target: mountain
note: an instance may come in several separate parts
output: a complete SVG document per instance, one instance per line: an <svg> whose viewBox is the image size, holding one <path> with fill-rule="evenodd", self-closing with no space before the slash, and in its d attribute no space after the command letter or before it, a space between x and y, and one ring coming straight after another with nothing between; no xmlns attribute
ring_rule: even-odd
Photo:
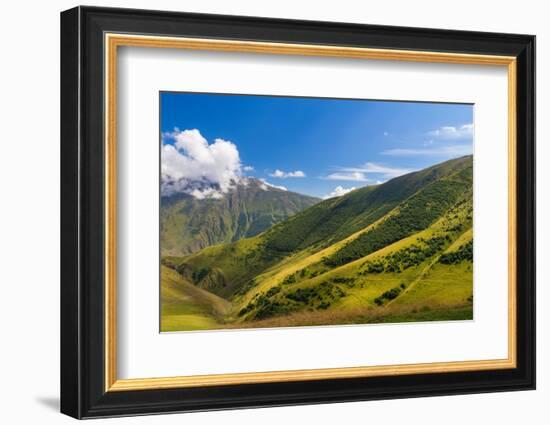
<svg viewBox="0 0 550 425"><path fill-rule="evenodd" d="M299 212L317 203L319 199L280 189L253 178L247 178L235 184L222 196L201 199L191 194L195 190L205 194L208 189L202 181L199 188L195 182L179 191L164 191L170 195L161 196L160 223L160 238L162 255L185 255L196 252L208 246L223 243L228 243L256 235Z"/></svg>
<svg viewBox="0 0 550 425"><path fill-rule="evenodd" d="M466 156L396 178L383 184L355 190L344 196L320 202L259 234L236 242L209 247L186 257L163 257L163 264L177 273L187 283L231 302L232 308L211 327L257 327L352 323L366 323L390 321L471 319L473 299L472 156Z"/></svg>

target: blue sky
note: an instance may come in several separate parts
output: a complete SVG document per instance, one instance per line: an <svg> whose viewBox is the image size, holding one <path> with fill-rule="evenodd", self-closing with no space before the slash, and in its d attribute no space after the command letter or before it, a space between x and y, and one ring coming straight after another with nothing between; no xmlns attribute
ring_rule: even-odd
<svg viewBox="0 0 550 425"><path fill-rule="evenodd" d="M321 197L340 195L350 189L385 181L401 174L473 152L473 105L456 104L309 98L162 92L161 97L162 170L165 175L191 177L200 172L209 179L222 181L233 173L260 178L271 184L301 193ZM190 171L180 173L182 167Z"/></svg>

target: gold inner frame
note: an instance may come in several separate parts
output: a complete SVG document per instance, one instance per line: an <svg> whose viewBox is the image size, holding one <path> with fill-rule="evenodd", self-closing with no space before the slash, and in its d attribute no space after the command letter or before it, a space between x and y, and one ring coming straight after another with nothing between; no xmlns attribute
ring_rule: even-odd
<svg viewBox="0 0 550 425"><path fill-rule="evenodd" d="M151 36L106 33L105 41L105 216L105 391L119 391L243 384L364 377L504 369L515 368L517 363L516 352L516 256L517 252L516 207L516 58L512 56L502 56L382 49L243 41ZM508 77L508 357L504 359L373 366L225 374L165 377L161 378L118 379L116 369L117 356L116 293L116 191L117 183L116 179L117 67L117 49L122 46L239 52L290 55L317 56L400 61L502 66L507 67Z"/></svg>

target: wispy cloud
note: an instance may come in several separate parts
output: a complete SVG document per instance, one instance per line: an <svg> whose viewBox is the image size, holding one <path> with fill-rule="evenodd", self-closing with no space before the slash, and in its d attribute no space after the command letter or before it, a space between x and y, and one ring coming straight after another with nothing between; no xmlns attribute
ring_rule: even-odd
<svg viewBox="0 0 550 425"><path fill-rule="evenodd" d="M382 155L393 156L433 156L446 157L467 155L472 153L472 147L470 143L466 145L458 145L444 146L410 149L403 148L389 149L381 152Z"/></svg>
<svg viewBox="0 0 550 425"><path fill-rule="evenodd" d="M397 148L387 149L379 153L383 155L401 157L410 156L422 156L445 157L459 156L471 154L473 150L472 145L474 127L473 124L466 124L459 126L442 126L434 130L424 133L429 139L422 143L422 147L414 148Z"/></svg>
<svg viewBox="0 0 550 425"><path fill-rule="evenodd" d="M243 171L249 172L254 171L254 167L249 165L243 167Z"/></svg>
<svg viewBox="0 0 550 425"><path fill-rule="evenodd" d="M375 182L381 179L390 179L416 170L415 169L391 167L371 162L369 162L357 167L340 167L337 172L330 174L323 178L330 180L348 181L367 182ZM369 175L376 176L376 179L370 178Z"/></svg>
<svg viewBox="0 0 550 425"><path fill-rule="evenodd" d="M299 170L287 172L278 169L274 171L275 172L268 174L272 177L277 178L301 178L306 177L306 175L303 171Z"/></svg>
<svg viewBox="0 0 550 425"><path fill-rule="evenodd" d="M439 140L471 140L473 136L473 132L474 126L470 123L458 127L452 126L443 126L435 130L430 131L426 134L431 138Z"/></svg>
<svg viewBox="0 0 550 425"><path fill-rule="evenodd" d="M356 189L356 187L346 188L345 188L341 186L337 186L333 191L323 197L323 199L327 199L331 198L338 197L345 195Z"/></svg>
<svg viewBox="0 0 550 425"><path fill-rule="evenodd" d="M365 182L370 181L365 174L360 172L337 172L330 174L323 178L327 180L346 181L350 181Z"/></svg>
<svg viewBox="0 0 550 425"><path fill-rule="evenodd" d="M371 162L366 162L363 166L352 168L345 168L344 170L355 172L361 172L369 174L380 174L387 178L396 177L416 170L408 168L391 167Z"/></svg>

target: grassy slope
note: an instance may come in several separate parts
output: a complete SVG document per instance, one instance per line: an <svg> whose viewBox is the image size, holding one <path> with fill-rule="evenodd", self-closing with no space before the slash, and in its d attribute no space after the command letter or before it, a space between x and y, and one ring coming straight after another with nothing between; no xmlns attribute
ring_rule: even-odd
<svg viewBox="0 0 550 425"><path fill-rule="evenodd" d="M317 265L317 269L327 269L319 264L324 257L330 260L343 251L348 251L350 246L354 247L362 239L368 239L373 234L377 237L388 229L392 230L397 227L400 232L395 237L391 234L390 245L393 240L399 241L415 230L407 231L401 225L396 227L395 222L405 216L410 221L415 221L408 206L416 203L422 205L424 209L412 211L417 215L421 215L423 219L430 214L426 209L434 209L426 201L426 192L430 195L446 186L447 180L454 180L454 174L448 179L444 179L431 183L410 198L403 204L395 208L379 219L344 239L320 251L310 250L305 250L293 255L264 272L255 278L256 286L247 292L246 296L238 301L247 302L260 292L280 283L287 276L304 268ZM369 245L364 253L359 254L360 250L356 250L353 256L347 256L348 261L342 261L334 262L333 267L361 258L367 254L376 250ZM452 201L456 202L458 196L464 196L463 192L454 193L454 189ZM461 187L467 191L470 183L466 181ZM397 248L402 247L402 242L392 246ZM389 242L385 241L381 246L387 246ZM435 217L446 209L441 209ZM383 253L389 251L382 249ZM415 222L421 222L419 218Z"/></svg>
<svg viewBox="0 0 550 425"><path fill-rule="evenodd" d="M344 239L328 247L318 251L306 249L288 257L269 268L255 278L256 285L244 294L236 297L237 305L241 307L257 295L270 289L270 288L279 284L289 275L300 271L305 268L318 266L324 257L328 257L336 252L348 243L352 241L364 233L368 231L384 220L392 216L396 212L390 211L387 215L366 227L356 232Z"/></svg>
<svg viewBox="0 0 550 425"><path fill-rule="evenodd" d="M314 288L325 281L337 278L352 278L356 279L352 288L345 284L337 284L347 294L325 310L321 311L305 308L283 317L273 317L262 320L244 320L247 318L229 317L227 327L254 327L287 326L339 323L366 323L412 321L472 319L471 301L472 287L471 263L464 263L456 265L442 265L435 261L441 253L456 250L472 238L471 222L467 218L471 210L471 203L465 203L461 208L452 211L425 230L395 243L367 256L318 276L294 284L284 289L294 291L299 288ZM366 261L376 261L418 243L419 238L429 239L435 236L448 234L452 237L447 247L418 266L410 268L400 273L360 274ZM317 261L327 250L305 257L303 252L274 267L257 278L261 283L244 296L234 299L234 312L243 307L258 294L264 294L272 287L279 285L282 277ZM408 284L407 290L394 300L381 307L374 303L375 298L402 283ZM448 228L454 228L460 222L467 228L458 232L449 232ZM418 277L427 267L428 271L418 282Z"/></svg>
<svg viewBox="0 0 550 425"><path fill-rule="evenodd" d="M440 180L461 170L471 170L472 158L469 156L446 162L424 170L399 177L379 186L372 186L354 191L346 196L322 202L294 216L256 237L220 246L209 247L196 254L173 261L181 273L191 279L193 272L202 271L208 275L206 279L199 281L192 279L196 284L225 298L230 298L238 293L240 289L254 286L256 276L289 256L298 255L305 250L309 253L317 252L355 234L360 235L365 228L380 220L389 218L388 214L410 197L415 200L424 191L431 190L436 193L440 187L451 192ZM412 211L418 215L423 211ZM412 213L406 216L410 221ZM405 237L407 233L398 236ZM408 229L410 233L415 229Z"/></svg>
<svg viewBox="0 0 550 425"><path fill-rule="evenodd" d="M222 320L229 312L231 308L231 303L209 292L203 290L191 284L175 271L163 266L161 268L161 331L193 330L218 328Z"/></svg>
<svg viewBox="0 0 550 425"><path fill-rule="evenodd" d="M336 299L325 311L319 311L315 305L303 305L287 317L273 318L258 321L246 320L256 313L254 308L239 320L241 326L282 326L291 326L303 323L328 324L337 321L344 323L360 323L384 321L391 321L393 316L401 322L408 317L413 320L416 315L431 316L433 320L454 317L450 310L457 311L457 318L471 317L472 274L471 263L465 262L455 265L442 265L437 260L442 253L451 251L471 239L471 220L467 218L471 212L471 201L461 206L458 210L454 210L423 231L399 241L369 255L315 277L299 281L293 285L280 285L281 281L268 278L256 289L258 294L266 294L270 287L281 286L281 291L270 298L270 302L285 301L286 293L309 288L317 288L324 282L331 282L345 293L343 297ZM427 239L448 235L450 239L445 246L417 266L411 267L398 273L364 273L366 263L379 261L410 246L419 244L419 238ZM407 285L399 296L381 306L376 306L375 299L385 292L402 285ZM240 301L240 308L245 307L254 296L248 296ZM463 227L457 231L450 231L460 222ZM337 283L339 279L353 279L353 282Z"/></svg>
<svg viewBox="0 0 550 425"><path fill-rule="evenodd" d="M439 263L434 264L426 274L419 281L412 285L399 297L394 300L394 304L399 305L408 305L413 304L421 307L428 306L441 309L462 304L465 306L471 304L473 292L473 275L471 262L460 262L462 263L447 265ZM459 237L445 252L450 252L457 251L460 247L473 240L473 234L472 227Z"/></svg>
<svg viewBox="0 0 550 425"><path fill-rule="evenodd" d="M236 292L267 267L283 259L281 253L273 253L265 249L262 235L251 238L245 239L230 244L218 245L206 248L198 253L182 258L172 258L166 259L184 276L198 286L225 298L230 299ZM202 273L206 275L199 279Z"/></svg>
<svg viewBox="0 0 550 425"><path fill-rule="evenodd" d="M404 201L400 204L398 213L393 215L368 232L361 235L329 257L326 262L333 266L341 265L354 260L426 228L443 214L453 205L465 196L471 188L472 167L467 167L429 184Z"/></svg>
<svg viewBox="0 0 550 425"><path fill-rule="evenodd" d="M271 249L287 253L318 245L325 247L343 239L379 219L405 200L433 182L472 165L472 156L466 156L436 165L420 171L407 174L393 179L381 185L375 186L368 186L354 191L343 197L329 199L314 206L273 227L266 233L266 245Z"/></svg>
<svg viewBox="0 0 550 425"><path fill-rule="evenodd" d="M196 254L183 258L164 258L193 284L231 300L233 304L232 312L226 309L225 325L210 323L208 327L284 326L339 323L362 323L392 321L463 319L472 317L472 280L471 261L454 264L442 264L437 260L442 253L456 250L471 239L471 157L465 157L393 180L383 185L354 191L346 197L326 201L316 205L258 236L230 244L209 247ZM375 230L386 227L412 203L391 201L396 191L410 196L408 190L416 189L412 199L429 190L451 187L451 191L442 193L450 198L449 204L458 201L460 205L445 213L447 205L436 212L445 216L421 230L413 229L381 248L369 245L365 248L364 240ZM398 272L369 273L364 269L367 262L380 262L413 246L428 249L424 241L447 235L445 243L421 263ZM326 260L354 243L361 249L354 249L354 256L345 256L345 260L326 265ZM310 292L318 298L308 303L289 301L288 293L303 295ZM394 288L401 288L398 296L392 299L383 299L380 306L375 300ZM294 249L280 250L294 232L298 232ZM426 215L426 210L435 208L429 201L420 199L418 204L424 208L414 213ZM285 278L293 274L299 277L297 282L287 285L281 285ZM266 298L269 289L280 287L278 293ZM275 313L268 308L266 317L266 303L276 304ZM251 304L251 308L239 317L236 313ZM399 185L387 189L386 185L400 179ZM325 221L320 224L315 220L324 214ZM299 235L302 228L306 228L305 238ZM299 271L306 268L306 276L299 276ZM440 183L451 178L452 185ZM264 306L255 305L263 297ZM367 198L370 204L365 206L362 198ZM197 271L205 271L205 276L197 275ZM323 272L316 277L312 272ZM340 226L334 231L334 222ZM467 201L459 201L462 195Z"/></svg>

